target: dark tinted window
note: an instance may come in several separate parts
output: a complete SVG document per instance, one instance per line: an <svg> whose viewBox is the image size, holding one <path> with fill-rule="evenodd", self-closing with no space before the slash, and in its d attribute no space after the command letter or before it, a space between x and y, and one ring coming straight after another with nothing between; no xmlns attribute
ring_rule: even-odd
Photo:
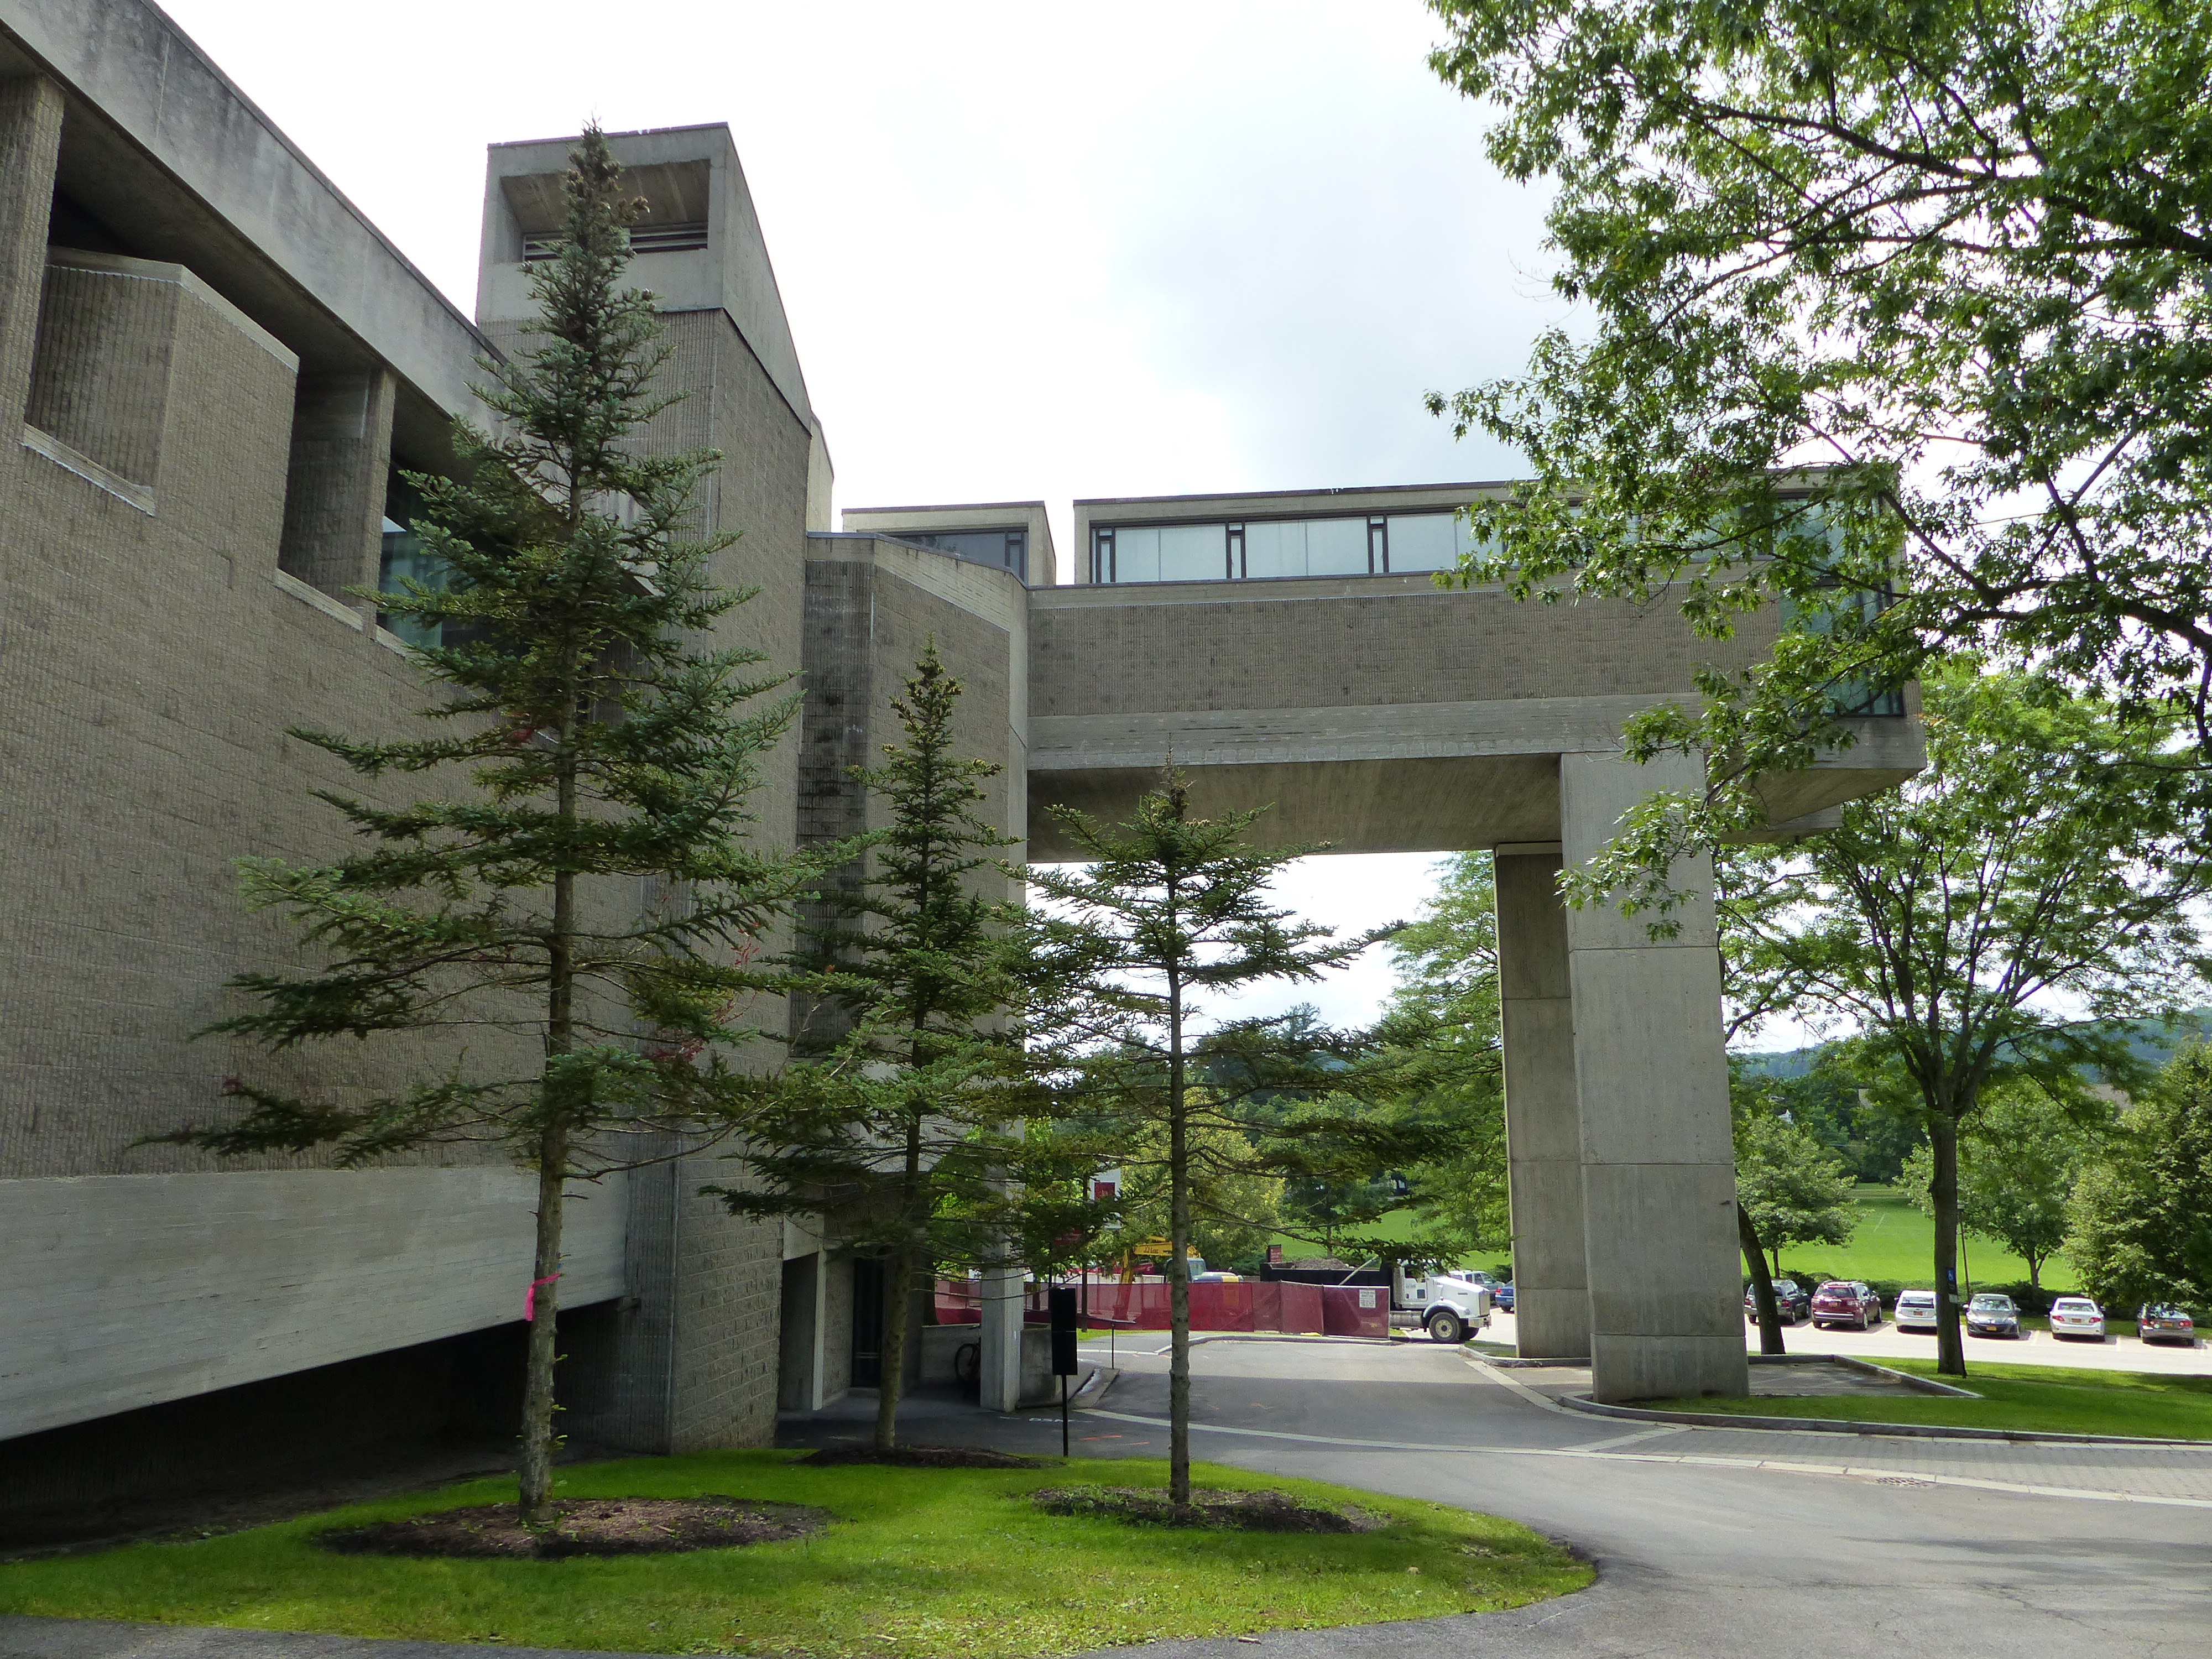
<svg viewBox="0 0 2212 1659"><path fill-rule="evenodd" d="M888 532L900 540L951 554L962 559L1012 571L1018 575L1025 575L1026 531L1022 529L920 532L905 531Z"/></svg>

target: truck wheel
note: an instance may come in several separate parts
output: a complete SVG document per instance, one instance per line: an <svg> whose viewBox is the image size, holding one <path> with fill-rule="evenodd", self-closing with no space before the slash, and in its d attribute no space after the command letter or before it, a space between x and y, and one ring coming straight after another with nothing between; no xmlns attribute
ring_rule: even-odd
<svg viewBox="0 0 2212 1659"><path fill-rule="evenodd" d="M1468 1334L1466 1326L1458 1315L1448 1310L1439 1310L1431 1314L1427 1322L1428 1333L1432 1340L1441 1343L1455 1345L1464 1342Z"/></svg>

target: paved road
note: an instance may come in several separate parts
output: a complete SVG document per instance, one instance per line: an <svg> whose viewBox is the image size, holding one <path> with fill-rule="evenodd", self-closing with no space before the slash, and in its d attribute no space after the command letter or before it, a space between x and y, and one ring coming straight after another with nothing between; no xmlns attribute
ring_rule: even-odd
<svg viewBox="0 0 2212 1659"><path fill-rule="evenodd" d="M2057 1447L1699 1429L1649 1429L1564 1413L1508 1373L1434 1346L1211 1340L1195 1348L1194 1395L1199 1455L1247 1468L1322 1479L1487 1510L1520 1519L1589 1553L1601 1575L1593 1590L1521 1613L1269 1638L1262 1645L1287 1655L1539 1656L1841 1659L1913 1650L1974 1659L2077 1659L2203 1653L2212 1648L2212 1449ZM1164 1449L1165 1359L1121 1346L1122 1376L1097 1411L1077 1418L1079 1449L1092 1455L1158 1454ZM1057 1424L1039 1415L995 1431L1000 1444L1056 1451ZM1249 1644L1200 1642L1140 1650L1157 1656L1249 1653Z"/></svg>
<svg viewBox="0 0 2212 1659"><path fill-rule="evenodd" d="M1214 1339L1195 1348L1194 1391L1199 1455L1256 1471L1311 1477L1507 1514L1571 1543L1597 1562L1593 1589L1512 1613L1266 1636L1259 1644L1212 1641L1110 1650L1112 1659L1229 1659L1258 1650L1291 1659L1852 1659L1910 1651L1965 1659L2150 1659L2212 1651L2212 1449L2062 1447L1637 1425L1568 1413L1543 1397L1541 1374L1498 1370L1463 1351L1428 1345ZM468 1659L469 1649L260 1633L0 1618L0 1659ZM1157 1335L1118 1344L1122 1375L1097 1408L1073 1418L1077 1450L1096 1457L1164 1452L1165 1360ZM988 1416L942 1396L913 1400L908 1438L1056 1453L1060 1428L1055 1415ZM787 1438L813 1442L865 1433L873 1402L858 1395L813 1421L787 1424Z"/></svg>

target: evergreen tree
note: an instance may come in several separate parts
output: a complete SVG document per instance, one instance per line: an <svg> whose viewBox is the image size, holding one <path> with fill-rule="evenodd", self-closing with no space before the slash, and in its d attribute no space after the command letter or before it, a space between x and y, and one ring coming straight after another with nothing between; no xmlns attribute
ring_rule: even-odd
<svg viewBox="0 0 2212 1659"><path fill-rule="evenodd" d="M456 424L457 477L410 477L427 503L416 530L447 577L378 598L385 610L444 641L411 656L446 698L424 712L441 733L381 742L295 731L368 781L442 775L449 793L400 807L326 793L363 845L328 866L244 863L246 902L289 915L326 965L298 973L250 973L233 981L258 1006L213 1027L276 1048L415 1031L465 1036L451 1064L402 1091L349 1104L236 1083L249 1109L237 1123L169 1137L228 1155L329 1146L343 1167L441 1143L496 1145L538 1176L537 1222L520 1467L520 1510L531 1525L548 1520L564 1186L629 1166L632 1130L659 1146L710 1139L746 1095L728 1053L753 1036L732 1012L760 981L749 962L809 879L805 864L746 847L758 760L794 717L791 699L744 712L783 678L752 677L760 653L715 645L715 630L747 595L716 585L711 564L735 538L693 534L694 490L717 456L641 454L641 426L667 404L652 388L665 356L649 295L623 287L632 204L604 136L592 127L573 153L558 257L531 267L538 315L517 359L482 361L499 436ZM672 896L640 915L634 897L642 877Z"/></svg>
<svg viewBox="0 0 2212 1659"><path fill-rule="evenodd" d="M1209 1152L1230 1144L1203 1131L1234 1130L1255 1147L1249 1166L1231 1147L1234 1167L1315 1174L1304 1146L1325 1127L1338 1144L1358 1139L1359 1125L1276 1115L1264 1146L1250 1139L1260 1123L1255 1103L1316 1092L1332 1075L1322 1062L1338 1042L1301 1019L1244 1021L1198 1040L1199 997L1273 980L1309 980L1352 958L1370 940L1332 942L1328 929L1296 921L1272 903L1267 886L1281 867L1313 848L1261 848L1246 840L1259 811L1204 819L1191 812L1187 781L1171 770L1140 799L1127 823L1107 827L1072 809L1054 808L1086 864L1033 868L1030 879L1051 903L1032 921L1032 1006L1042 1036L1039 1064L1058 1069L1063 1111L1126 1127L1124 1158L1136 1160L1147 1140L1160 1143L1167 1193L1171 1346L1170 1502L1190 1503L1188 1248L1194 1233L1193 1192L1203 1176L1227 1171L1203 1167Z"/></svg>
<svg viewBox="0 0 2212 1659"><path fill-rule="evenodd" d="M1011 954L1012 908L983 897L978 883L1012 876L997 855L1017 842L984 818L985 784L1002 766L957 755L954 726L962 684L945 671L933 639L894 706L905 741L884 747L884 765L852 775L889 807L890 823L860 849L873 865L850 890L827 892L831 923L817 930L786 984L807 1014L793 1042L800 1065L787 1080L786 1100L751 1127L746 1157L760 1185L716 1189L735 1213L770 1216L819 1210L834 1217L857 1244L888 1254L875 1445L894 1446L916 1280L944 1261L974 1262L1001 1254L1000 1231L1019 1221L1007 1215L1009 1166L1023 1163L1024 1140L1006 1127L1021 1070L1018 1031L1006 1017L1021 998Z"/></svg>

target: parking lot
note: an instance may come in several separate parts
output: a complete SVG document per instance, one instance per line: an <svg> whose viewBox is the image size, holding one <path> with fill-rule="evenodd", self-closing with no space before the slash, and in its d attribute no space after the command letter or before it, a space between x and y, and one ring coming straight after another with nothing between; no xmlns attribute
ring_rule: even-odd
<svg viewBox="0 0 2212 1659"><path fill-rule="evenodd" d="M1966 1342L1969 1369L1975 1362L2033 1364L2157 1373L2212 1375L2212 1350L2201 1339L2192 1346L2144 1343L2135 1338L2108 1336L2100 1342L2056 1340L2046 1331L2029 1330L2018 1340L1972 1338ZM1785 1346L1790 1352L1847 1354L1881 1362L1893 1358L1936 1358L1936 1339L1933 1332L1900 1332L1887 1316L1882 1325L1864 1333L1853 1329L1816 1329L1808 1322L1784 1327ZM1510 1344L1516 1341L1512 1315L1494 1312L1491 1327L1478 1334L1484 1340ZM1746 1321L1747 1346L1758 1351L1757 1327Z"/></svg>

